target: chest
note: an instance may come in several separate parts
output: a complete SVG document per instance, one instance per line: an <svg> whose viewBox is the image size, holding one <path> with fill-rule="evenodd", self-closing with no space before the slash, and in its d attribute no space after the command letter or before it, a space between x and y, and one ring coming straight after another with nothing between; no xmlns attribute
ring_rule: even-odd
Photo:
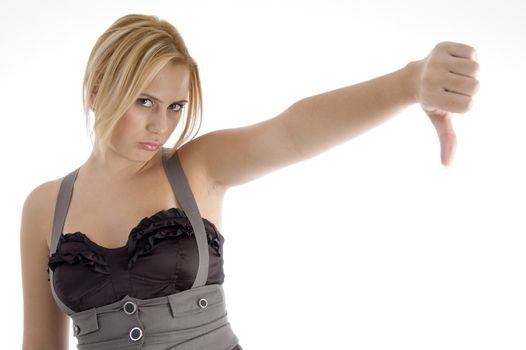
<svg viewBox="0 0 526 350"><path fill-rule="evenodd" d="M177 200L168 179L160 173L157 178L146 181L126 184L110 188L100 188L81 181L75 183L71 202L64 222L63 233L81 232L88 236L91 240L103 247L112 248L122 247L127 242L130 231L144 218L149 217L162 210L176 207L181 208L180 204ZM202 217L208 219L221 231L222 194L210 190L209 184L202 178L189 172L188 177L189 184Z"/></svg>

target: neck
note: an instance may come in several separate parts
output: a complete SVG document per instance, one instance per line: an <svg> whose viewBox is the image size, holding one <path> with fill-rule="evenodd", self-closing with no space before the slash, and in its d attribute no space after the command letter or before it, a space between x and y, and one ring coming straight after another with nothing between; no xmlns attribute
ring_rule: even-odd
<svg viewBox="0 0 526 350"><path fill-rule="evenodd" d="M143 177L147 174L152 173L162 162L162 146L151 158L144 160L137 160L131 159L121 154L114 152L111 148L107 148L101 153L95 146L90 156L83 166L82 166L89 177L99 182L130 181L136 180Z"/></svg>

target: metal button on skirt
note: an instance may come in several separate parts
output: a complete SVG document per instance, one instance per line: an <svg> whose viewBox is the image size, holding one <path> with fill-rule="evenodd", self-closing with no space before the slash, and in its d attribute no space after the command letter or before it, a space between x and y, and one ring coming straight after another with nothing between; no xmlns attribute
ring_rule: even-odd
<svg viewBox="0 0 526 350"><path fill-rule="evenodd" d="M73 333L78 339L77 348L83 350L137 349L160 350L229 350L235 347L239 340L232 330L228 321L223 288L221 284L214 284L197 287L163 297L148 299L139 299L128 296L114 303L71 314L73 325Z"/></svg>

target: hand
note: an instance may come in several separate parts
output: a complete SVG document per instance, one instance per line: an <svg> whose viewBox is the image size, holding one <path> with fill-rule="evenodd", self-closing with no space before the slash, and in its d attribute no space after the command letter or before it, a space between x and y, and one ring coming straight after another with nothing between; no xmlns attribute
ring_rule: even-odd
<svg viewBox="0 0 526 350"><path fill-rule="evenodd" d="M475 49L465 44L450 42L440 42L425 59L416 62L418 67L417 71L416 99L429 117L437 132L441 147L441 161L444 166L449 166L456 147L456 136L451 123L451 113L465 113L471 109L473 102L472 98L479 88L479 82L475 78L479 70Z"/></svg>

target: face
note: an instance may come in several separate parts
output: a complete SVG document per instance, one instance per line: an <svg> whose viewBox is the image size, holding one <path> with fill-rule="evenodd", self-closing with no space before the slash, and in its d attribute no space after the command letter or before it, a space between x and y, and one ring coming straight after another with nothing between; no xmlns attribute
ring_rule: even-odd
<svg viewBox="0 0 526 350"><path fill-rule="evenodd" d="M182 108L187 102L187 97L190 73L186 65L168 63L154 78L152 82L141 93L117 124L111 139L112 148L116 152L124 155L128 158L140 161L147 160L155 155L162 147L177 126L182 115ZM143 142L148 142L160 144L159 148L152 151L144 148Z"/></svg>

